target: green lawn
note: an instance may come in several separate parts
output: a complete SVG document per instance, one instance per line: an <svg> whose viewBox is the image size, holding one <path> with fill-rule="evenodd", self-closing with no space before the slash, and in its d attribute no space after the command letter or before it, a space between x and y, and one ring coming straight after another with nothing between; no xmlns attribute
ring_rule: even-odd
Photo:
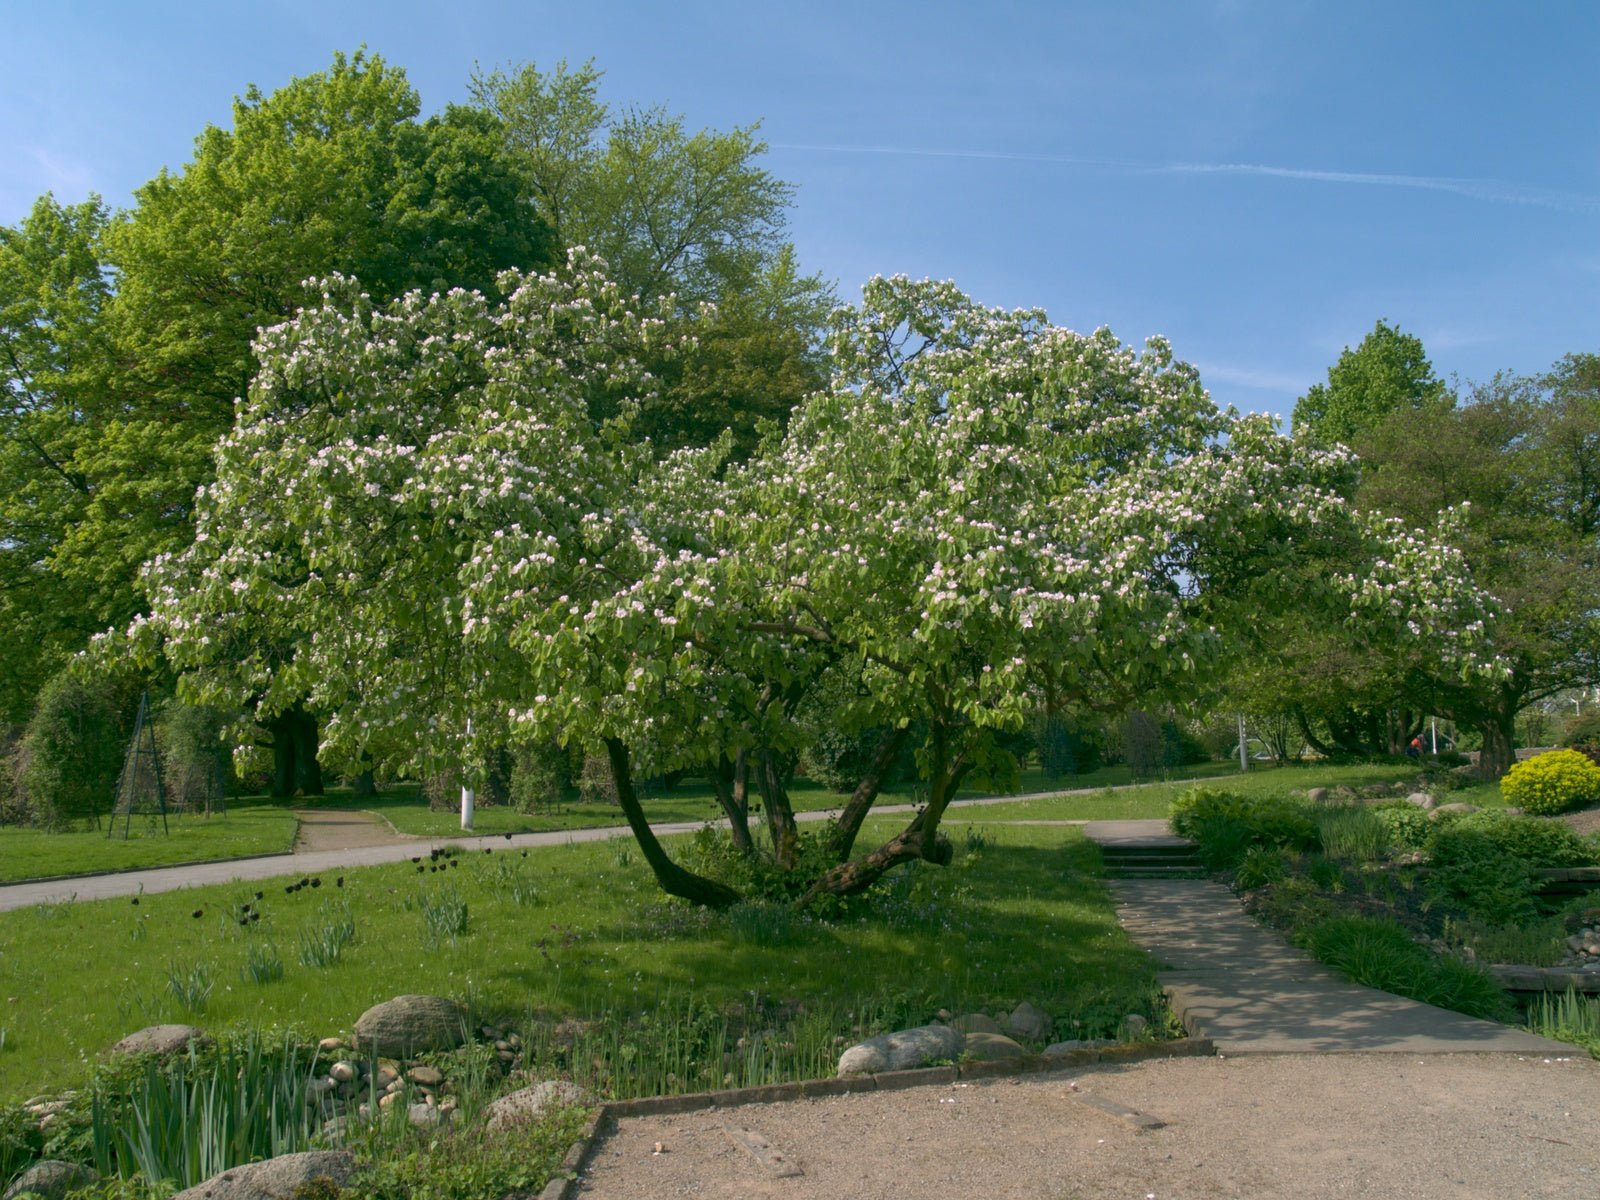
<svg viewBox="0 0 1600 1200"><path fill-rule="evenodd" d="M185 814L168 816L166 834L158 820L134 816L127 839L122 836L122 823L117 823L115 836L108 837L106 829L54 832L12 827L0 828L0 882L97 873L279 853L292 849L298 824L292 813L280 806L247 803L231 806L226 814L211 816Z"/></svg>
<svg viewBox="0 0 1600 1200"><path fill-rule="evenodd" d="M979 837L960 837L953 867L904 869L866 914L831 924L762 906L718 915L664 901L633 847L612 843L469 855L441 875L406 863L362 870L286 895L286 880L195 889L128 900L60 904L0 914L5 982L0 987L0 1099L79 1083L96 1055L133 1028L164 1021L195 1021L209 1028L290 1026L315 1036L347 1030L365 1007L398 993L425 991L467 999L476 1011L539 1027L538 1013L552 1017L654 1012L690 1003L740 1010L756 1003L837 1013L841 1037L882 1021L930 1019L940 1006L997 1008L1028 999L1056 1017L1066 1035L1109 1031L1130 1010L1157 1015L1152 966L1121 931L1098 875L1098 856L1074 829L995 826ZM304 966L301 947L339 923L347 910L355 938L334 966ZM454 942L431 938L423 898L433 905L454 898L468 906L468 932ZM245 972L249 955L276 955L285 970L276 982L252 983ZM179 999L209 981L211 994L200 1012ZM242 927L236 917L243 903L258 904L264 919ZM883 835L899 823L886 819L870 823L866 836Z"/></svg>
<svg viewBox="0 0 1600 1200"><path fill-rule="evenodd" d="M1204 780L1197 776L1121 790L1107 790L1036 797L1003 804L952 810L945 821L1064 820L1086 820L1164 818L1174 797ZM1215 785L1231 791L1250 794L1343 785L1359 788L1374 783L1409 779L1417 773L1414 767L1384 764L1344 766L1310 763L1271 767L1255 766L1246 774L1235 772L1215 779ZM1471 798L1467 792L1451 793L1450 800L1462 796Z"/></svg>
<svg viewBox="0 0 1600 1200"><path fill-rule="evenodd" d="M333 790L325 797L295 802L306 807L365 810L379 813L401 833L419 837L450 837L461 833L458 809L431 810L413 785L397 785L380 796L357 800L345 791ZM551 831L619 825L625 823L616 805L573 801L548 812L526 813L510 807L477 806L473 832L487 835ZM708 783L691 777L667 794L643 796L644 806L654 824L717 820L723 815ZM1035 767L1021 773L1019 795L1051 792L1057 790L1124 786L1134 782L1126 766L1120 765L1081 775L1048 779ZM791 801L797 813L840 807L846 797L800 777L791 788ZM1179 768L1177 774L1186 779L1227 774L1237 769L1230 763L1206 763ZM918 798L915 785L905 784L884 791L880 804L909 803ZM993 794L989 789L974 787L962 791L963 799Z"/></svg>

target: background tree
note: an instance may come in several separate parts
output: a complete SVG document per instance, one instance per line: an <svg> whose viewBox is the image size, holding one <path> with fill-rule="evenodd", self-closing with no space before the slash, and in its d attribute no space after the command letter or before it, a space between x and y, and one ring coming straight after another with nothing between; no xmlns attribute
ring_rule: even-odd
<svg viewBox="0 0 1600 1200"><path fill-rule="evenodd" d="M1354 446L1359 436L1382 422L1389 414L1402 410L1433 410L1451 402L1445 385L1435 377L1420 340L1381 320L1354 351L1347 346L1329 372L1327 384L1316 384L1296 404L1292 418L1293 433L1299 438L1325 445L1339 443Z"/></svg>
<svg viewBox="0 0 1600 1200"><path fill-rule="evenodd" d="M634 432L664 450L710 443L724 429L734 429L734 455L741 458L753 450L762 420L782 421L803 396L824 383L818 336L835 299L819 277L801 274L785 232L794 189L758 165L766 149L754 126L689 133L683 118L657 106L614 110L598 96L602 74L591 61L573 69L564 60L545 73L532 64L474 75L472 98L501 123L508 145L525 168L540 209L565 247L583 246L602 257L620 288L650 300L673 295L682 313L697 319L697 346L672 364L654 363L663 385L634 421Z"/></svg>
<svg viewBox="0 0 1600 1200"><path fill-rule="evenodd" d="M303 281L335 270L357 275L370 293L384 299L410 288L480 288L492 295L500 269L545 263L553 243L496 120L480 110L456 108L419 122L419 99L401 72L359 52L267 95L252 87L235 103L232 128L209 127L196 141L194 158L180 173L163 172L138 192L136 208L110 222L97 204L67 211L45 200L23 228L7 232L0 262L1 337L17 356L6 377L8 438L0 473L25 480L3 499L28 536L4 547L6 611L33 616L46 661L82 647L93 630L124 624L146 603L138 584L140 564L186 547L193 535L195 490L213 477L213 444L233 425L234 407L256 369L252 346L259 328L282 321L307 299ZM319 790L316 714L297 699L273 693L283 706L270 713L279 788ZM4 688L14 709L25 706L42 670L7 661ZM240 653L273 657L271 647L238 648Z"/></svg>
<svg viewBox="0 0 1600 1200"><path fill-rule="evenodd" d="M109 215L97 199L66 207L45 195L17 228L0 228L0 530L0 622L8 632L0 646L0 716L24 721L41 686L94 632L126 617L132 610L130 578L110 567L88 571L70 569L60 556L64 538L86 519L95 491L87 466L96 432L112 417L107 396L111 362L103 319L112 284L101 255L101 240Z"/></svg>
<svg viewBox="0 0 1600 1200"><path fill-rule="evenodd" d="M1480 769L1495 778L1511 766L1518 710L1563 689L1600 683L1600 615L1593 604L1600 580L1600 357L1572 354L1542 378L1502 375L1472 390L1462 407L1440 410L1398 409L1366 436L1360 503L1371 509L1418 522L1448 506L1460 506L1459 543L1474 576L1505 610L1493 628L1493 644L1506 669L1499 678L1459 678L1419 669L1409 681L1411 690L1429 710L1476 728L1483 734Z"/></svg>

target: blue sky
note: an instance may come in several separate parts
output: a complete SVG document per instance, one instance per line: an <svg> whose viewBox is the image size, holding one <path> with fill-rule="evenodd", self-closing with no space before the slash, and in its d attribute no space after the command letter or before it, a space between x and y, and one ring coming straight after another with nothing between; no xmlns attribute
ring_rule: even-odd
<svg viewBox="0 0 1600 1200"><path fill-rule="evenodd" d="M1421 336L1439 373L1481 380L1500 368L1533 373L1570 351L1600 350L1600 3L1222 0L1212 3L780 3L434 3L255 0L250 4L7 0L0 54L0 223L15 223L43 190L69 202L96 190L117 207L162 165L180 168L204 125L228 122L232 97L253 82L269 90L363 43L407 72L428 111L463 98L473 66L595 58L612 103L664 103L699 128L761 122L771 171L798 186L791 228L805 266L835 279L847 300L874 273L948 277L988 304L1045 307L1057 323L1085 329L1107 324L1128 342L1163 332L1223 402L1287 415L1297 397L1381 317Z"/></svg>

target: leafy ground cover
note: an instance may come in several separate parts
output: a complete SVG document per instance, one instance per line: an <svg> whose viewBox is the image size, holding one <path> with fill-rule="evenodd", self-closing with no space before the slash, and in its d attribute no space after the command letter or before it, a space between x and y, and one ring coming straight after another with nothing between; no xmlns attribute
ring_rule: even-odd
<svg viewBox="0 0 1600 1200"><path fill-rule="evenodd" d="M292 849L297 829L297 819L285 807L249 802L231 805L227 813L211 817L193 814L168 815L168 833L163 833L159 820L134 816L126 840L119 822L115 836L108 837L105 829L56 832L14 827L0 828L0 882L15 882L28 879L88 874L280 853Z"/></svg>
<svg viewBox="0 0 1600 1200"><path fill-rule="evenodd" d="M750 1040L768 1020L791 1024L801 1012L822 1014L812 1032L813 1054L882 1021L926 1020L940 1007L994 1008L1028 999L1055 1017L1065 1036L1110 1034L1128 1011L1160 1018L1150 964L1120 929L1098 876L1097 855L1073 830L1000 827L968 836L952 867L903 869L858 913L827 923L755 903L719 915L666 902L631 848L604 843L408 862L311 880L211 887L126 900L60 904L0 914L6 965L0 1020L0 1097L75 1083L104 1048L132 1029L162 1021L302 1030L312 1037L347 1029L364 1008L394 994L423 991L462 998L477 1012L536 1034L552 1020L577 1020L616 1046L591 1083L614 1095L708 1081L646 1070L647 1048L667 1039L635 1032L644 1020L695 1021ZM816 1071L794 1048L737 1070L738 1081ZM719 1086L724 1073L720 1051L702 1064Z"/></svg>

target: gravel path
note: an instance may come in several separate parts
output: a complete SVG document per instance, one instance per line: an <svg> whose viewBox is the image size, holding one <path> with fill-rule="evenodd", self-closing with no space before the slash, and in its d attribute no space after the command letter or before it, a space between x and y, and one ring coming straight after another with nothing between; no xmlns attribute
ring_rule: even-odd
<svg viewBox="0 0 1600 1200"><path fill-rule="evenodd" d="M321 809L294 809L299 826L293 852L298 854L345 850L360 847L407 844L416 840L400 834L391 825L376 814L368 811Z"/></svg>
<svg viewBox="0 0 1600 1200"><path fill-rule="evenodd" d="M1600 1062L1501 1055L1357 1055L1165 1059L1060 1075L849 1096L681 1115L627 1119L598 1146L577 1194L601 1200L694 1196L714 1200L900 1200L997 1200L1274 1198L1571 1198L1600 1195ZM1085 1101L1087 1095L1158 1118L1165 1126L1146 1131ZM752 1130L771 1145L766 1167L723 1126ZM772 1169L798 1165L804 1174L782 1178Z"/></svg>

